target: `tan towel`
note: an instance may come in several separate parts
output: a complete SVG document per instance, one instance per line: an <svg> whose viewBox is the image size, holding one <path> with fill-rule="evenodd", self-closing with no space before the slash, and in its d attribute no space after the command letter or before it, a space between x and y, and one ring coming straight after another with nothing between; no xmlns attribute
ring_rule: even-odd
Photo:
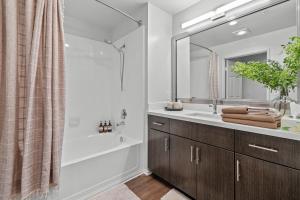
<svg viewBox="0 0 300 200"><path fill-rule="evenodd" d="M223 108L222 111L224 114L247 114L248 112L248 107L246 106L233 106L235 107L231 107Z"/></svg>
<svg viewBox="0 0 300 200"><path fill-rule="evenodd" d="M263 114L274 113L273 109L269 108L260 107L256 107L240 106L233 106L231 107L223 108L222 111L225 114L241 114L254 113Z"/></svg>
<svg viewBox="0 0 300 200"><path fill-rule="evenodd" d="M279 120L275 122L264 122L256 121L246 120L238 119L226 118L222 118L224 122L234 123L246 125L260 127L266 128L275 129L279 128L281 125L281 121Z"/></svg>
<svg viewBox="0 0 300 200"><path fill-rule="evenodd" d="M270 113L249 113L247 114L222 114L222 117L225 118L239 119L246 120L256 121L265 122L275 122L281 119L281 115L280 114Z"/></svg>

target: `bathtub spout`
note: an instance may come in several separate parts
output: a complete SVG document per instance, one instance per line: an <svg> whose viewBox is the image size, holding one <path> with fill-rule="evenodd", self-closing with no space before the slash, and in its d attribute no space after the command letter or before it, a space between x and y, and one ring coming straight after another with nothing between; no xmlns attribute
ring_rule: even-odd
<svg viewBox="0 0 300 200"><path fill-rule="evenodd" d="M124 126L126 125L125 121L122 121L116 124L117 127Z"/></svg>

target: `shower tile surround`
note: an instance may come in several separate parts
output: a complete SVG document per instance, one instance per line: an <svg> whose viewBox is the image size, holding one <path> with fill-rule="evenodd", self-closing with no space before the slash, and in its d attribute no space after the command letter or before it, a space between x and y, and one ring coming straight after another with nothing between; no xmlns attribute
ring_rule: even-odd
<svg viewBox="0 0 300 200"><path fill-rule="evenodd" d="M68 137L74 137L74 135L79 135L87 132L91 134L96 132L97 123L101 120L108 119L112 119L111 109L112 93L112 83L111 79L113 75L113 59L114 53L112 48L104 43L84 38L69 34L65 34L66 42L66 89L66 114L65 139L68 140Z"/></svg>
<svg viewBox="0 0 300 200"><path fill-rule="evenodd" d="M137 117L142 115L141 111L137 111L136 107L144 110L143 95L139 98L133 98L137 92L143 93L143 84L135 84L142 82L143 78L144 69L139 66L143 59L143 51L133 52L142 46L136 41L141 41L140 36L144 29L139 29L126 36L115 43L118 46L126 44L125 55L125 72L124 77L125 90L122 94L120 91L119 62L119 54L112 47L103 42L93 40L66 33L66 102L66 112L65 135L66 140L88 135L97 134L97 126L100 121L110 120L114 123L121 121L121 110L124 108L128 111L127 122L135 121L136 123L127 123L128 126L124 129L134 130L134 126L138 126L138 130L142 130L143 119ZM139 133L133 133L132 137L142 139ZM133 59L133 56L137 56L138 59ZM137 72L141 76L136 76Z"/></svg>

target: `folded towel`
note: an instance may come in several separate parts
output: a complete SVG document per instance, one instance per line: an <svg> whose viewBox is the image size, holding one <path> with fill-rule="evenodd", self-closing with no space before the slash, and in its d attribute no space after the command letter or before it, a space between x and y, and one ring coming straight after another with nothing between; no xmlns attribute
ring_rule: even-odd
<svg viewBox="0 0 300 200"><path fill-rule="evenodd" d="M257 113L239 114L222 114L222 117L225 118L239 119L246 120L256 121L265 122L275 122L281 119L281 115L276 113L266 112L257 112Z"/></svg>
<svg viewBox="0 0 300 200"><path fill-rule="evenodd" d="M270 108L258 107L239 106L235 106L231 107L223 108L222 111L225 114L240 114L257 113L262 114L275 113L274 109Z"/></svg>
<svg viewBox="0 0 300 200"><path fill-rule="evenodd" d="M256 121L246 120L238 119L226 118L222 118L224 122L234 123L246 125L260 127L266 128L275 129L279 128L281 125L281 120L279 120L275 122L264 122Z"/></svg>
<svg viewBox="0 0 300 200"><path fill-rule="evenodd" d="M231 107L223 108L222 111L224 114L247 114L248 112L248 107L246 106L233 106L235 107Z"/></svg>

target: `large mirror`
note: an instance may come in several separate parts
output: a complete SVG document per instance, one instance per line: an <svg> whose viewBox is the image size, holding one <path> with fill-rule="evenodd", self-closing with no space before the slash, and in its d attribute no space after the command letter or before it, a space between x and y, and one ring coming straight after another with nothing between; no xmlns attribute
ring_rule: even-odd
<svg viewBox="0 0 300 200"><path fill-rule="evenodd" d="M247 15L224 22L219 25L206 29L196 33L192 33L187 36L176 39L176 55L176 72L174 74L176 82L174 91L176 99L189 100L197 100L221 99L229 101L231 100L267 102L276 96L276 91L271 91L263 85L251 80L242 77L234 73L231 68L237 62L243 62L256 61L265 62L272 60L282 62L284 57L283 45L288 43L290 38L297 35L297 0L290 0L275 5L269 6ZM297 89L289 93L291 97L297 101Z"/></svg>

